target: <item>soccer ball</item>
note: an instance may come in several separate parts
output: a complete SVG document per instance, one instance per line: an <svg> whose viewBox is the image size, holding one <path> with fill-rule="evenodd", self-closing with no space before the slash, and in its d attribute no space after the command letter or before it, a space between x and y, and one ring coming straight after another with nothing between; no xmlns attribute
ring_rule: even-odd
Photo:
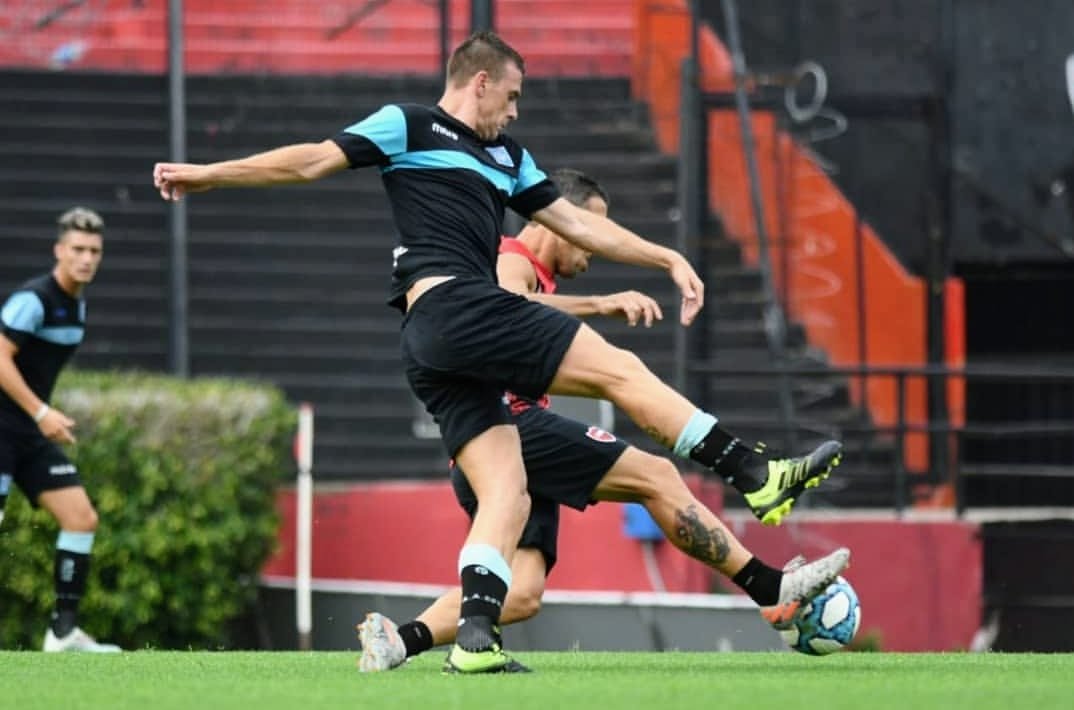
<svg viewBox="0 0 1074 710"><path fill-rule="evenodd" d="M792 626L779 632L790 649L809 655L826 655L842 649L852 640L860 625L861 611L859 600L854 589L844 577L840 576L810 602L804 605L796 616Z"/></svg>

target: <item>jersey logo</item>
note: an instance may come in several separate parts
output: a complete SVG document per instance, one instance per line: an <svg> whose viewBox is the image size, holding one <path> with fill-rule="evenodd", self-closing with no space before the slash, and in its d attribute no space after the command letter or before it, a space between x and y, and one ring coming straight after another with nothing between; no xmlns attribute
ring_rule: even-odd
<svg viewBox="0 0 1074 710"><path fill-rule="evenodd" d="M492 146L484 148L494 160L499 165L511 168L515 167L515 166L506 148L502 146Z"/></svg>
<svg viewBox="0 0 1074 710"><path fill-rule="evenodd" d="M393 270L398 268L398 264L399 258L406 254L409 249L401 245L396 247L392 250L393 264Z"/></svg>
<svg viewBox="0 0 1074 710"><path fill-rule="evenodd" d="M604 443L610 443L616 441L616 437L612 434L596 426L590 426L586 432L586 436L596 441Z"/></svg>
<svg viewBox="0 0 1074 710"><path fill-rule="evenodd" d="M432 133L439 134L450 138L453 140L458 141L459 137L457 133L446 128L438 123L433 122L432 125Z"/></svg>

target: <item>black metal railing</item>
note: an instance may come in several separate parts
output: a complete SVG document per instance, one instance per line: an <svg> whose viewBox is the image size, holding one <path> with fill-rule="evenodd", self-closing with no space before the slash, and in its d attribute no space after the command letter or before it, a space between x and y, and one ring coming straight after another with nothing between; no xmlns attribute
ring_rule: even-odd
<svg viewBox="0 0 1074 710"><path fill-rule="evenodd" d="M830 422L821 415L799 415L792 426L799 431L789 431L775 416L768 431L777 440L793 440L793 434L805 431L840 438L847 437L867 441L889 440L891 444L890 470L895 510L900 514L909 506L908 494L910 482L953 485L956 511L961 515L971 504L967 497L967 485L978 478L1047 479L1060 482L1059 490L1070 492L1037 504L1074 505L1074 470L1074 370L1019 366L962 367L922 366L730 367L699 361L688 363L689 372L700 377L769 378L788 377L795 382L836 376L861 384L855 406L861 415L852 421ZM928 385L946 388L956 383L965 388L966 414L955 419L910 415L907 406L911 388ZM868 383L879 378L894 383L894 421L878 424L871 415ZM916 434L925 438L930 448L946 442L947 457L940 462L929 456L929 470L911 472L906 462L907 438ZM1018 407L1019 401L1027 396L1039 400L1034 406ZM988 392L989 385L1002 385L1006 392ZM995 508L1017 502L996 501ZM1049 416L1031 415L1035 412L1049 412Z"/></svg>

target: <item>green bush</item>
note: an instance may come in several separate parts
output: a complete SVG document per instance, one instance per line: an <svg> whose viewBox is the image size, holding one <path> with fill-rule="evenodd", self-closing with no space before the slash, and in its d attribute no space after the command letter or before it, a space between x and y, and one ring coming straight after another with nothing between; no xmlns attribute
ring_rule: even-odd
<svg viewBox="0 0 1074 710"><path fill-rule="evenodd" d="M72 372L61 377L53 403L77 422L78 443L68 450L101 517L93 550L89 586L80 608L80 623L88 632L130 648L227 648L230 622L247 610L255 596L259 570L274 548L279 521L275 505L276 488L294 469L289 452L296 417L279 390L269 385L218 379L183 380L139 373ZM53 557L58 526L47 512L33 509L13 487L0 533L0 648L39 648L53 603Z"/></svg>

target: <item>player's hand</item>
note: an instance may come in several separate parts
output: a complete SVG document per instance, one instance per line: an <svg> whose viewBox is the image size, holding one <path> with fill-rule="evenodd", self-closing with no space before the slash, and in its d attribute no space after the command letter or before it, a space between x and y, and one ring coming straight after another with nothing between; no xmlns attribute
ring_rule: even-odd
<svg viewBox="0 0 1074 710"><path fill-rule="evenodd" d="M662 312L657 302L648 296L638 291L627 291L600 297L597 302L599 314L603 316L614 316L624 318L630 326L634 326L641 322L647 327L651 326L654 320L663 320Z"/></svg>
<svg viewBox="0 0 1074 710"><path fill-rule="evenodd" d="M673 264L669 270L669 275L679 288L682 295L682 300L680 312L680 321L682 325L687 326L691 324L704 305L704 284L687 260L681 256Z"/></svg>
<svg viewBox="0 0 1074 710"><path fill-rule="evenodd" d="M76 440L72 432L76 422L57 409L51 407L38 424L43 436L56 443L67 443L74 444Z"/></svg>
<svg viewBox="0 0 1074 710"><path fill-rule="evenodd" d="M170 201L179 201L185 194L209 190L213 187L207 166L203 165L184 163L158 163L154 165L153 175L154 185L160 193L163 199Z"/></svg>

